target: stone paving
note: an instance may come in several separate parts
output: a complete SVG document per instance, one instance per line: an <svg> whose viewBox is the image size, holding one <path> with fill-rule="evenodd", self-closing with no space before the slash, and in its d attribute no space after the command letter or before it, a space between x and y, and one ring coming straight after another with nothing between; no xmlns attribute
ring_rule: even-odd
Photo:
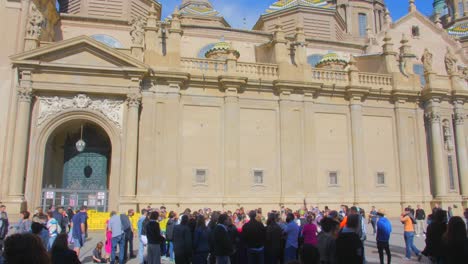
<svg viewBox="0 0 468 264"><path fill-rule="evenodd" d="M398 219L391 219L393 230L390 242L390 247L392 254L392 263L396 264L419 263L413 254L412 261L404 261L405 251L405 247L403 235L403 226ZM82 260L82 263L92 263L92 252L98 241L104 242L104 232L91 232L87 241L81 253L80 259ZM372 229L371 225L367 225L368 239L365 243L367 264L379 264L379 258L376 246L375 238L372 234ZM425 245L424 241L424 237L415 237L415 244L418 249L423 250ZM134 239L135 254L137 253L138 247L138 239ZM139 264L137 259L133 259L127 262L129 264ZM162 264L169 264L169 261L163 261Z"/></svg>

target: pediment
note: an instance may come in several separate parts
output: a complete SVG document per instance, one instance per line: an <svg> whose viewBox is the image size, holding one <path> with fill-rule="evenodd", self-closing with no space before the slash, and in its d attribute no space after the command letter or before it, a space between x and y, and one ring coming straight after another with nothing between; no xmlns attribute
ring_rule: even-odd
<svg viewBox="0 0 468 264"><path fill-rule="evenodd" d="M144 63L117 50L109 47L87 36L81 36L74 38L54 43L50 45L15 55L11 57L13 64L31 64L47 66L90 68L94 69L99 68L110 70L133 70L146 71L148 68Z"/></svg>

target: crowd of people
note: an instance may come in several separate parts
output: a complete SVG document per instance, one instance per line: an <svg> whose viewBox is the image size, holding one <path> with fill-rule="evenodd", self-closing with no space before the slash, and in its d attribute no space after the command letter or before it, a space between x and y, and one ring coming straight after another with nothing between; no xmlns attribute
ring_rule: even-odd
<svg viewBox="0 0 468 264"><path fill-rule="evenodd" d="M111 213L106 225L106 240L98 243L93 251L92 259L94 263L123 263L132 258L138 258L138 263L159 264L163 259L180 264L279 264L292 264L296 263L313 264L356 264L367 263L364 244L368 235L375 235L377 247L381 263L391 263L392 259L390 242L392 226L383 209L376 210L373 206L367 215L364 210L356 206L348 207L343 205L339 211L331 210L327 207L320 211L318 207L307 209L306 205L301 210L294 211L283 207L278 211L271 211L265 214L259 209L247 211L242 208L232 211L213 211L207 208L192 212L189 208L179 214L173 211L168 212L165 207L142 209L135 231L130 221L136 215L133 209L124 214ZM45 214L39 207L30 221L30 213L26 211L21 212L21 219L13 225L9 224L5 206L0 205L0 264L18 264L79 263L80 250L85 243L87 234L87 209L84 205L78 212L51 207ZM468 258L468 208L464 213L464 219L436 206L428 216L418 204L416 211L408 206L400 216L406 247L405 258L419 260L424 256L436 264L464 263ZM414 236L425 236L425 247L422 251L414 245ZM133 240L135 236L139 240L138 255L134 255ZM372 225L372 232L367 232L367 224Z"/></svg>

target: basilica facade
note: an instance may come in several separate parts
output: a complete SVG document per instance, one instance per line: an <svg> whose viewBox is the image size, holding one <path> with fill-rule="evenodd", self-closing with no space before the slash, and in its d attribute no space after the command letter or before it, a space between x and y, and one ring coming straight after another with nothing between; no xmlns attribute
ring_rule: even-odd
<svg viewBox="0 0 468 264"><path fill-rule="evenodd" d="M39 206L60 205L76 207L82 205L102 211L164 205L173 210L204 207L231 209L237 207L275 209L284 206L296 208L305 204L335 208L342 204L382 207L395 214L409 204L453 206L457 211L468 205L468 0L434 0L432 16L420 14L415 0L408 0L408 14L394 22L384 0L273 0L251 29L233 28L208 0L182 0L169 17L161 17L162 4L152 0L0 0L0 12L2 43L0 62L0 201L12 211Z"/></svg>

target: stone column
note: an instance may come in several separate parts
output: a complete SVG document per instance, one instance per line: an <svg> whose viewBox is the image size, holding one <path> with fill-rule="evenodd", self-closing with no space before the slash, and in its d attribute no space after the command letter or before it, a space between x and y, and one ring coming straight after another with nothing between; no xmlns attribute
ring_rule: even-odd
<svg viewBox="0 0 468 264"><path fill-rule="evenodd" d="M9 186L9 195L12 200L16 202L21 202L24 194L24 189L25 175L27 159L30 124L30 118L32 95L32 91L30 77L30 72L23 72L20 86L18 89L18 95L17 114L12 159L12 165Z"/></svg>
<svg viewBox="0 0 468 264"><path fill-rule="evenodd" d="M354 199L357 204L362 201L363 190L365 190L366 180L366 175L364 155L364 144L363 140L362 119L362 106L361 97L357 96L350 97L351 129L352 143L353 167L354 189Z"/></svg>
<svg viewBox="0 0 468 264"><path fill-rule="evenodd" d="M433 195L435 199L440 199L447 194L446 177L446 173L444 167L444 148L442 140L441 124L440 109L440 99L432 98L427 104L426 108L426 112L425 116L430 123L431 139L431 154L432 160L430 161L432 165L432 169Z"/></svg>
<svg viewBox="0 0 468 264"><path fill-rule="evenodd" d="M467 147L465 138L464 123L464 118L465 114L463 110L463 106L464 102L462 101L454 101L455 113L455 119L456 149L457 153L459 174L459 178L461 193L463 200L468 200L468 162Z"/></svg>
<svg viewBox="0 0 468 264"><path fill-rule="evenodd" d="M122 189L123 191L122 196L126 199L134 199L136 192L137 166L138 137L139 121L139 111L141 99L141 94L137 93L132 93L127 95L127 104L128 106L127 115L125 159L125 169L124 178L121 182Z"/></svg>
<svg viewBox="0 0 468 264"><path fill-rule="evenodd" d="M239 184L238 179L239 179L240 167L239 161L240 157L240 112L238 91L238 87L226 87L224 101L224 187L225 185L224 196L237 195L237 192Z"/></svg>

